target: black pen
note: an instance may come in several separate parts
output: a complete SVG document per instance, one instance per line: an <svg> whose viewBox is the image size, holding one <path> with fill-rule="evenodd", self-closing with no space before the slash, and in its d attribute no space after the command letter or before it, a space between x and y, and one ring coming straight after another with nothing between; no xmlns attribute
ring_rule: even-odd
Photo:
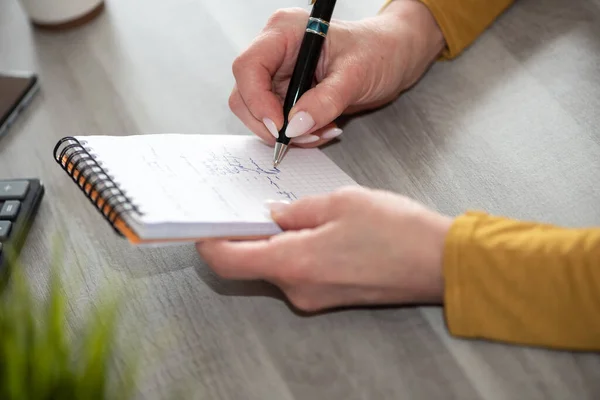
<svg viewBox="0 0 600 400"><path fill-rule="evenodd" d="M313 7L309 18L301 45L296 63L289 85L283 107L284 117L284 122L275 145L273 162L275 167L279 165L286 154L290 140L285 134L288 124L288 117L289 113L300 97L312 87L316 68L321 54L322 47L327 35L336 0L312 0Z"/></svg>

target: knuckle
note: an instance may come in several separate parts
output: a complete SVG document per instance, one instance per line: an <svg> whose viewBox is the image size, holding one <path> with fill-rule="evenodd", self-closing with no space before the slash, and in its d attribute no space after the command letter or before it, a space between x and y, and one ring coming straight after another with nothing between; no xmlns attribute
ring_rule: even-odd
<svg viewBox="0 0 600 400"><path fill-rule="evenodd" d="M271 28L275 27L289 23L292 19L296 19L297 16L302 15L307 12L301 8L293 7L291 8L282 8L275 11L269 18L267 22L266 26Z"/></svg>
<svg viewBox="0 0 600 400"><path fill-rule="evenodd" d="M338 209L343 206L345 202L346 202L348 197L345 190L339 189L334 192L331 195L329 199L329 208L332 209Z"/></svg>
<svg viewBox="0 0 600 400"><path fill-rule="evenodd" d="M349 186L344 186L339 189L339 194L347 198L354 198L359 197L361 198L367 195L370 191L371 190L367 188L359 185L347 185Z"/></svg>
<svg viewBox="0 0 600 400"><path fill-rule="evenodd" d="M296 290L292 291L289 291L285 294L293 305L295 307L301 311L306 312L316 312L321 308L317 300L303 291L301 290Z"/></svg>
<svg viewBox="0 0 600 400"><path fill-rule="evenodd" d="M244 94L246 95L245 101L245 105L251 113L254 113L260 110L260 106L264 103L255 95L252 92Z"/></svg>
<svg viewBox="0 0 600 400"><path fill-rule="evenodd" d="M348 202L348 200L353 198L362 194L363 188L359 186L343 186L332 192L331 200L337 204L334 205L339 205L342 203Z"/></svg>
<svg viewBox="0 0 600 400"><path fill-rule="evenodd" d="M305 284L310 281L310 276L309 272L311 267L313 264L310 254L306 253L301 253L295 255L291 262L283 269L277 278L287 286L297 286Z"/></svg>
<svg viewBox="0 0 600 400"><path fill-rule="evenodd" d="M288 14L289 13L287 9L278 9L270 16L267 22L267 27L273 27L279 25L279 23L286 19L286 18Z"/></svg>
<svg viewBox="0 0 600 400"><path fill-rule="evenodd" d="M315 312L319 310L319 306L318 305L314 300L307 296L300 296L295 299L291 302L293 303L295 307L304 312Z"/></svg>
<svg viewBox="0 0 600 400"><path fill-rule="evenodd" d="M342 114L345 108L347 101L342 94L339 89L335 87L331 87L327 92L327 95L321 98L322 108L326 110L330 110L331 115L338 115Z"/></svg>
<svg viewBox="0 0 600 400"><path fill-rule="evenodd" d="M333 192L330 197L330 205L332 209L337 210L343 212L354 207L356 203L361 201L366 195L367 189L360 186L346 186L338 189Z"/></svg>
<svg viewBox="0 0 600 400"><path fill-rule="evenodd" d="M241 103L241 99L239 95L238 96L235 92L230 95L230 96L228 100L228 105L231 111L235 113L238 109L239 110Z"/></svg>
<svg viewBox="0 0 600 400"><path fill-rule="evenodd" d="M232 64L232 72L235 77L238 77L240 73L244 70L246 61L246 51L235 58Z"/></svg>
<svg viewBox="0 0 600 400"><path fill-rule="evenodd" d="M219 277L223 279L230 279L234 277L233 271L229 268L222 262L214 257L204 257L207 265L213 272L215 274Z"/></svg>
<svg viewBox="0 0 600 400"><path fill-rule="evenodd" d="M340 74L340 80L344 82L344 86L340 86L343 90L348 99L344 99L341 95L339 101L345 101L347 105L354 103L361 98L372 79L369 75L366 66L353 56L342 66L343 70Z"/></svg>

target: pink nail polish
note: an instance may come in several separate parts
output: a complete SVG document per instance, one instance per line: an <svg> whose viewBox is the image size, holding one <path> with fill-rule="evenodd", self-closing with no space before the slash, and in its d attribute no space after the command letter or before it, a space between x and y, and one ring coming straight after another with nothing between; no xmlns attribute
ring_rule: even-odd
<svg viewBox="0 0 600 400"><path fill-rule="evenodd" d="M324 132L321 136L322 139L332 139L341 135L343 131L339 128L333 128Z"/></svg>
<svg viewBox="0 0 600 400"><path fill-rule="evenodd" d="M278 139L278 133L277 128L275 124L272 120L268 118L264 118L263 121L263 123L274 138Z"/></svg>
<svg viewBox="0 0 600 400"><path fill-rule="evenodd" d="M266 207L269 211L271 213L277 213L285 210L286 207L290 204L288 201L280 200L267 200L266 203Z"/></svg>
<svg viewBox="0 0 600 400"><path fill-rule="evenodd" d="M297 137L293 139L292 140L293 143L298 143L302 144L305 143L310 143L315 142L319 140L319 137L315 135L305 135L303 136Z"/></svg>
<svg viewBox="0 0 600 400"><path fill-rule="evenodd" d="M302 135L309 131L315 124L313 118L307 112L301 111L294 115L290 121L286 130L286 136L290 138L294 138Z"/></svg>

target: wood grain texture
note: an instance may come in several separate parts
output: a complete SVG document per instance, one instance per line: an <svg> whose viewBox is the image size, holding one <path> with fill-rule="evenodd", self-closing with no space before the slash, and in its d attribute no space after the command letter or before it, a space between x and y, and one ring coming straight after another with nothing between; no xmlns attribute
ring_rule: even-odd
<svg viewBox="0 0 600 400"><path fill-rule="evenodd" d="M452 339L446 331L440 308L395 308L347 310L308 318L295 314L271 285L222 281L209 271L191 246L162 249L134 248L119 240L52 159L51 149L59 137L76 134L219 133L249 134L228 109L227 100L234 81L229 69L233 59L253 38L275 8L299 5L289 0L239 1L108 1L106 13L92 24L68 33L33 32L16 0L0 0L0 69L32 69L39 73L43 91L0 144L0 178L39 177L46 183L47 193L21 258L38 292L43 293L54 236L62 233L68 257L65 266L69 280L70 308L77 319L94 300L97 293L114 279L125 284L134 296L126 305L126 316L132 327L124 336L142 346L143 373L139 396L150 399L163 398L173 386L189 388L194 399L530 399L600 399L600 356ZM600 1L525 0L518 2L457 60L436 64L415 87L386 108L346 121L343 141L326 149L327 154L361 184L407 194L438 210L454 215L475 208L498 214L574 226L600 225ZM340 2L335 14L340 18L355 19L374 14L381 4L356 0Z"/></svg>

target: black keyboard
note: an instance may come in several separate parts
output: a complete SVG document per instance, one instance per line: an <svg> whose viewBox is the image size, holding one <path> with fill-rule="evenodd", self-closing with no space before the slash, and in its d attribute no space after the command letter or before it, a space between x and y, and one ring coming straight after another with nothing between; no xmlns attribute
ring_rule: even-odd
<svg viewBox="0 0 600 400"><path fill-rule="evenodd" d="M14 258L18 256L28 235L32 223L37 213L39 205L44 193L44 187L39 179L0 179L0 277L3 279L8 276L7 259L6 255L9 251Z"/></svg>

